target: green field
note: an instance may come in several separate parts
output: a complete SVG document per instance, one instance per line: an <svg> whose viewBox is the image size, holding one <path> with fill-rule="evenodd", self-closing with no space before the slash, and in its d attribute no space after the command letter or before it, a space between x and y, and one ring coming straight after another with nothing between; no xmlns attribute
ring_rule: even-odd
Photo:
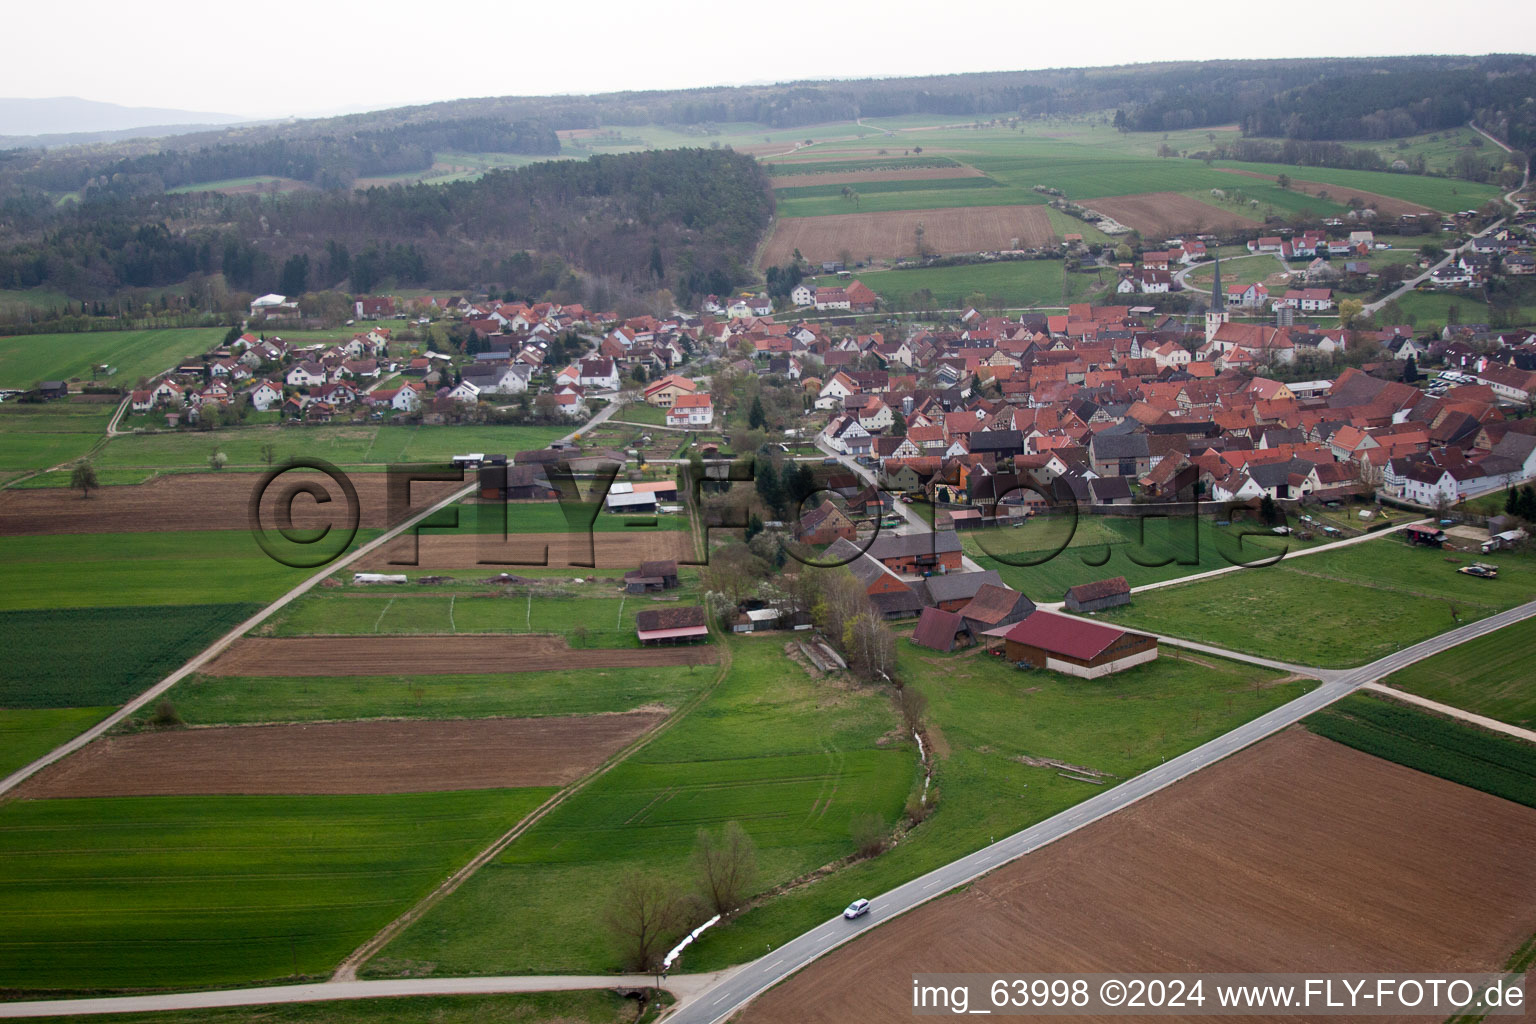
<svg viewBox="0 0 1536 1024"><path fill-rule="evenodd" d="M1396 763L1536 808L1536 745L1433 714L1374 694L1354 693L1302 721L1314 733Z"/></svg>
<svg viewBox="0 0 1536 1024"><path fill-rule="evenodd" d="M209 986L321 975L550 795L547 789L526 789L375 796L173 797L13 801L0 808L0 988L19 991Z"/></svg>
<svg viewBox="0 0 1536 1024"><path fill-rule="evenodd" d="M1448 705L1528 729L1536 729L1536 677L1531 670L1536 661L1536 619L1528 619L1460 645L1390 675L1383 683Z"/></svg>
<svg viewBox="0 0 1536 1024"><path fill-rule="evenodd" d="M988 305L1015 308L1044 306L1064 308L1069 303L1104 298L1115 283L1113 272L1107 269L1103 274L1066 274L1060 260L1019 260L940 268L926 268L865 272L858 279L896 308L913 308L911 295L925 289L932 293L934 308L949 309L961 307L968 296L979 293L987 297Z"/></svg>
<svg viewBox="0 0 1536 1024"><path fill-rule="evenodd" d="M1270 657L1324 667L1345 667L1363 664L1453 628L1531 599L1536 593L1536 557L1501 553L1499 579L1481 580L1454 572L1456 565L1472 561L1433 549L1413 549L1393 536L1308 557L1287 559L1275 565L1137 595L1131 605L1101 614L1118 623Z"/></svg>
<svg viewBox="0 0 1536 1024"><path fill-rule="evenodd" d="M116 374L103 380L121 387L132 387L141 376L152 376L193 355L197 355L219 344L227 330L220 328L175 329L27 335L0 337L0 387L30 387L39 380L67 380L78 377L89 380L92 365L106 364L116 368Z"/></svg>
<svg viewBox="0 0 1536 1024"><path fill-rule="evenodd" d="M1123 575L1132 587L1272 558L1278 553L1317 546L1294 537L1278 538L1257 524L1218 527L1209 519L1082 516L1076 520L1033 517L1026 525L962 533L964 551L984 568L997 570L1006 584L1038 601L1060 601L1070 586Z"/></svg>
<svg viewBox="0 0 1536 1024"><path fill-rule="evenodd" d="M487 717L538 717L622 712L653 704L675 709L706 685L715 673L713 667L700 665L681 670L674 668L588 669L484 675L260 678L194 676L182 681L167 695L187 725L254 724L280 722L363 720L373 718L453 719ZM4 718L0 716L0 736L4 735Z"/></svg>
<svg viewBox="0 0 1536 1024"><path fill-rule="evenodd" d="M162 533L68 534L0 538L0 611L26 609L213 604L240 602L267 603L313 574L314 570L290 568L271 559L245 530ZM360 530L355 544L362 545L376 533Z"/></svg>
<svg viewBox="0 0 1536 1024"><path fill-rule="evenodd" d="M106 716L113 709L106 707L76 707L72 708L36 708L18 709L0 708L0 778L54 749Z"/></svg>
<svg viewBox="0 0 1536 1024"><path fill-rule="evenodd" d="M729 674L703 702L668 731L562 805L386 948L364 971L374 975L410 972L429 962L441 973L603 972L617 966L617 955L600 919L617 873L631 864L657 868L683 878L696 830L738 820L756 840L763 885L774 885L852 853L849 825L855 813L872 812L891 823L917 778L915 748L907 741L887 736L898 723L888 698L875 690L819 683L782 657L782 637L727 640L734 661Z"/></svg>
<svg viewBox="0 0 1536 1024"><path fill-rule="evenodd" d="M42 404L8 402L0 405L0 478L15 473L43 469L83 457L104 438L107 425L115 409L115 403L94 403L55 401ZM67 470L60 474L60 484L68 486L69 474Z"/></svg>
<svg viewBox="0 0 1536 1024"><path fill-rule="evenodd" d="M647 1024L670 999L665 996L649 1005L644 1017L636 1018L638 1003L609 990L494 995L399 997L176 1011L123 1013L110 1015L110 1024L558 1024ZM78 1024L79 1017L34 1018L40 1024Z"/></svg>
<svg viewBox="0 0 1536 1024"><path fill-rule="evenodd" d="M259 609L257 604L232 604L48 609L0 612L0 645L14 652L34 652L32 656L10 657L0 664L0 708L56 708L120 704L169 673Z"/></svg>

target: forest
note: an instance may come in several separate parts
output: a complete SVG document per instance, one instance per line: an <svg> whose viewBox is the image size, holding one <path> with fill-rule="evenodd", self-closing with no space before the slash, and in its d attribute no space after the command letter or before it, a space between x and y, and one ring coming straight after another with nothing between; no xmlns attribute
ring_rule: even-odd
<svg viewBox="0 0 1536 1024"><path fill-rule="evenodd" d="M721 291L746 278L751 255L771 216L772 201L762 169L753 158L726 150L690 149L599 156L586 161L547 161L442 186L420 185L351 191L302 191L266 196L199 193L151 197L101 192L35 223L24 239L0 252L0 289L52 288L86 299L105 297L121 289L169 286L196 274L223 274L228 287L257 293L282 288L288 295L346 285L361 293L388 279L398 286L462 289L472 284L536 295L571 285L571 266L633 291L672 290L686 301L699 286Z"/></svg>

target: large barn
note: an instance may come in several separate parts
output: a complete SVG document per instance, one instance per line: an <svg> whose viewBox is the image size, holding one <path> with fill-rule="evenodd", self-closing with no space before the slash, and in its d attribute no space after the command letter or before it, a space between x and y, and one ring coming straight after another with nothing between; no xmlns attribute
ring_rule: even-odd
<svg viewBox="0 0 1536 1024"><path fill-rule="evenodd" d="M1038 610L1011 627L988 630L986 636L1003 638L1008 660L1086 678L1096 678L1157 659L1157 638L1068 615Z"/></svg>
<svg viewBox="0 0 1536 1024"><path fill-rule="evenodd" d="M637 637L643 645L687 643L707 639L709 631L706 623L705 610L699 606L684 606L662 609L650 609L639 612L636 618Z"/></svg>
<svg viewBox="0 0 1536 1024"><path fill-rule="evenodd" d="M1095 581L1069 588L1064 605L1073 612L1094 612L1129 603L1131 596L1131 589L1124 576Z"/></svg>

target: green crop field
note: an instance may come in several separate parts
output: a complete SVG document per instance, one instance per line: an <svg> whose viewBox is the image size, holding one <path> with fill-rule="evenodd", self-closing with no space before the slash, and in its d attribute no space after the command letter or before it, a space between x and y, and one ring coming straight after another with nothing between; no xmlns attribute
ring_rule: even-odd
<svg viewBox="0 0 1536 1024"><path fill-rule="evenodd" d="M64 534L0 538L0 610L250 602L266 603L311 576L315 570L295 569L272 560L245 530L103 534ZM361 545L376 535L375 531L359 531L355 545Z"/></svg>
<svg viewBox="0 0 1536 1024"><path fill-rule="evenodd" d="M0 476L59 465L84 456L104 438L106 427L115 408L115 403L86 403L56 401L44 404L8 402L0 405ZM68 485L68 471L62 473L62 483Z"/></svg>
<svg viewBox="0 0 1536 1024"><path fill-rule="evenodd" d="M187 725L257 724L279 722L363 720L373 718L455 719L486 717L539 717L624 712L652 704L674 709L709 683L716 669L701 664L684 669L670 668L591 669L487 675L261 678L193 676L178 684L167 696ZM0 712L0 738L5 735L4 713Z"/></svg>
<svg viewBox="0 0 1536 1024"><path fill-rule="evenodd" d="M1123 575L1133 587L1240 564L1258 562L1317 545L1294 537L1278 538L1257 524L1218 527L1208 518L1130 518L1083 516L1075 522L1035 516L1026 525L962 533L964 551L984 568L997 570L1007 584L1039 601L1060 601L1070 586Z"/></svg>
<svg viewBox="0 0 1536 1024"><path fill-rule="evenodd" d="M30 387L39 380L91 379L91 366L104 364L116 367L116 374L104 380L129 388L142 376L158 374L185 359L217 345L227 331L222 328L193 328L132 331L109 331L0 337L0 387Z"/></svg>
<svg viewBox="0 0 1536 1024"><path fill-rule="evenodd" d="M1447 557L1445 551L1411 548L1393 536L1308 557L1282 560L1279 564L1137 595L1131 605L1101 614L1118 623L1300 663L1328 667L1357 666L1458 626L1531 599L1536 592L1536 557L1501 555L1499 579L1482 581L1453 571L1470 558Z"/></svg>
<svg viewBox="0 0 1536 1024"><path fill-rule="evenodd" d="M208 986L322 974L550 795L546 788L399 795L179 797L14 801L0 807L0 988L12 990L76 990Z"/></svg>
<svg viewBox="0 0 1536 1024"><path fill-rule="evenodd" d="M1536 661L1536 619L1528 619L1460 645L1390 675L1384 683L1436 701L1528 729L1536 729L1536 677L1531 670Z"/></svg>
<svg viewBox="0 0 1536 1024"><path fill-rule="evenodd" d="M1108 269L1102 274L1066 274L1060 260L1019 260L940 268L923 268L859 273L859 280L896 308L912 308L912 294L926 289L932 293L932 307L944 309L959 308L967 297L979 293L987 297L989 305L1016 308L1044 306L1064 308L1069 303L1103 298L1115 283L1113 271Z"/></svg>
<svg viewBox="0 0 1536 1024"><path fill-rule="evenodd" d="M76 707L72 708L28 708L22 709L0 708L0 778L20 768L65 742L106 716L113 709L106 707Z"/></svg>
<svg viewBox="0 0 1536 1024"><path fill-rule="evenodd" d="M666 410L640 402L633 402L625 405L613 416L613 420L617 422L648 425L666 425Z"/></svg>
<svg viewBox="0 0 1536 1024"><path fill-rule="evenodd" d="M1536 746L1515 738L1490 732L1373 694L1354 693L1303 720L1303 724L1314 733L1396 763L1536 808Z"/></svg>
<svg viewBox="0 0 1536 1024"><path fill-rule="evenodd" d="M36 656L7 658L0 666L0 706L11 708L51 708L120 704L184 663L187 659L260 609L258 604L234 604L52 609L0 612L0 645L13 652L34 651Z"/></svg>
<svg viewBox="0 0 1536 1024"><path fill-rule="evenodd" d="M789 215L782 205L784 201L823 198L843 199L845 189L856 192L862 197L889 193L967 190L990 190L998 188L997 182L985 177L970 176L951 178L862 182L853 184L829 184L781 187L775 188L775 196L780 204L779 211L781 215Z"/></svg>
<svg viewBox="0 0 1536 1024"><path fill-rule="evenodd" d="M967 185L958 188L887 190L867 192L858 186L858 201L837 196L792 198L780 198L777 202L777 214L782 217L803 217L841 214L1005 205L1041 205L1045 197L1031 191L998 187L987 178L967 178L960 181L984 183L995 187ZM929 184L925 182L899 182L893 184Z"/></svg>
<svg viewBox="0 0 1536 1024"><path fill-rule="evenodd" d="M636 1018L638 1003L612 990L580 990L576 991L483 995L395 997L173 1011L120 1013L109 1016L110 1024L558 1024L649 1024L672 999L653 990L644 1017ZM78 1024L79 1017L35 1017L36 1024Z"/></svg>
<svg viewBox="0 0 1536 1024"><path fill-rule="evenodd" d="M915 747L889 735L898 723L888 698L877 690L816 682L782 655L782 637L727 640L733 660L728 677L679 723L558 808L386 948L367 974L405 973L431 962L443 973L601 972L617 966L617 955L600 920L616 874L628 866L655 867L682 878L697 829L739 821L756 840L763 885L774 885L854 852L849 824L856 813L871 812L892 823L917 778Z"/></svg>

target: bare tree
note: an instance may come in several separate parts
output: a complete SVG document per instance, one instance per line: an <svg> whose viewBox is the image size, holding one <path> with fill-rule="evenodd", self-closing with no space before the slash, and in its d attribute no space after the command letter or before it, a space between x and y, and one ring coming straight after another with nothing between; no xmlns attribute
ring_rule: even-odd
<svg viewBox="0 0 1536 1024"><path fill-rule="evenodd" d="M869 682L888 681L895 664L896 650L894 636L886 623L871 610L865 609L846 622L841 639L850 668L857 676Z"/></svg>
<svg viewBox="0 0 1536 1024"><path fill-rule="evenodd" d="M675 883L654 873L629 868L620 875L610 904L605 914L606 921L619 947L625 966L634 970L649 971L658 968L669 944L687 925L687 900Z"/></svg>
<svg viewBox="0 0 1536 1024"><path fill-rule="evenodd" d="M749 894L757 872L755 845L750 837L738 822L732 821L726 824L722 835L718 838L703 828L698 831L693 854L699 896L716 914L728 915L739 909Z"/></svg>
<svg viewBox="0 0 1536 1024"><path fill-rule="evenodd" d="M920 727L928 705L928 701L925 695L911 685L906 685L901 688L898 695L898 705L904 724L909 732L916 732Z"/></svg>

